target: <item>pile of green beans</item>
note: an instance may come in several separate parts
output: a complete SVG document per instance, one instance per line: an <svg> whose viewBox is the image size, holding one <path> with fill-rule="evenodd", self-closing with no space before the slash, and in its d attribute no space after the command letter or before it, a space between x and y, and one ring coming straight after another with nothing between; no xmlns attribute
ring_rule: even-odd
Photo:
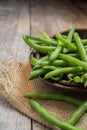
<svg viewBox="0 0 87 130"><path fill-rule="evenodd" d="M58 32L55 34L55 38L52 38L47 35L44 31L40 30L39 31L40 35L41 33L41 37L39 36L27 35L23 35L23 39L28 46L29 46L37 52L38 55L39 53L39 59L37 59L36 55L35 57L33 52L30 56L30 62L33 66L33 68L29 76L29 80L32 80L36 78L40 77L46 80L47 79L57 82L60 80L62 80L68 83L73 82L76 84L83 84L80 86L87 87L87 48L87 39L82 39L76 31L76 25L74 25L67 35L62 35L62 34ZM71 76L71 77L69 76L70 74Z"/></svg>
<svg viewBox="0 0 87 130"><path fill-rule="evenodd" d="M35 93L31 94L28 93L24 94L24 98L25 97L29 99L29 103L33 110L34 110L44 119L55 126L61 129L62 130L82 130L82 129L75 126L75 125L79 120L81 117L85 112L86 110L87 112L87 99L86 101L82 101L77 99L70 96L64 95L65 94L60 94L44 93ZM36 99L40 99L49 100L49 99L51 100L62 101L74 104L74 105L78 106L78 107L68 120L68 121L65 122L60 120L58 117L56 117L50 113L44 108L36 101L34 100Z"/></svg>

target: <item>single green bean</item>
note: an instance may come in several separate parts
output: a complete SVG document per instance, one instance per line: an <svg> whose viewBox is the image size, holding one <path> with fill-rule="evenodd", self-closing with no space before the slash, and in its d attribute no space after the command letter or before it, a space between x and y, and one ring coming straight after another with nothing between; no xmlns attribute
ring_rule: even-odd
<svg viewBox="0 0 87 130"><path fill-rule="evenodd" d="M52 80L57 82L62 79L62 75L63 77L62 73L61 75L59 75L56 77L51 77Z"/></svg>
<svg viewBox="0 0 87 130"><path fill-rule="evenodd" d="M74 39L75 39L78 50L80 56L83 61L86 61L87 60L86 56L87 58L86 53L86 52L84 48L80 38L78 34L78 33L75 32L74 35Z"/></svg>
<svg viewBox="0 0 87 130"><path fill-rule="evenodd" d="M56 50L54 49L57 47L51 46L41 46L36 44L30 40L25 36L23 36L23 38L26 44L30 46L32 48L39 52L44 53L42 54L46 54L50 51Z"/></svg>
<svg viewBox="0 0 87 130"><path fill-rule="evenodd" d="M63 44L64 46L68 48L72 51L76 52L77 51L77 47L66 39L64 39L60 33L57 33L56 36L56 38L60 40Z"/></svg>
<svg viewBox="0 0 87 130"><path fill-rule="evenodd" d="M48 71L49 70L46 70L42 68L39 69L35 70L34 70L30 72L29 80L31 80L36 78L40 76L41 75L42 75Z"/></svg>
<svg viewBox="0 0 87 130"><path fill-rule="evenodd" d="M43 43L45 43L49 45L50 44L51 45L55 45L53 46L57 45L57 41L53 40L50 39L50 40L38 37L37 36L25 35L27 39L30 39L39 41Z"/></svg>
<svg viewBox="0 0 87 130"><path fill-rule="evenodd" d="M59 58L68 62L70 65L75 66L79 66L83 67L84 70L87 70L87 63L84 62L74 57L64 54L59 54Z"/></svg>
<svg viewBox="0 0 87 130"><path fill-rule="evenodd" d="M42 57L37 61L37 64L40 64L45 61L48 60L49 56L47 55Z"/></svg>
<svg viewBox="0 0 87 130"><path fill-rule="evenodd" d="M56 48L51 54L49 58L49 59L51 62L55 60L56 60L56 59L61 51L62 50L62 46L58 45L60 46L57 46Z"/></svg>
<svg viewBox="0 0 87 130"><path fill-rule="evenodd" d="M66 35L62 35L63 37L63 38L67 39L67 36Z"/></svg>
<svg viewBox="0 0 87 130"><path fill-rule="evenodd" d="M74 73L69 73L68 75L67 73L67 77L71 82L73 79Z"/></svg>
<svg viewBox="0 0 87 130"><path fill-rule="evenodd" d="M73 113L71 117L67 122L68 123L72 125L75 125L77 122L85 112L87 109L87 101L86 101L82 103L77 110Z"/></svg>
<svg viewBox="0 0 87 130"><path fill-rule="evenodd" d="M62 121L50 113L45 109L37 102L34 100L30 99L29 102L29 103L33 110L35 110L35 112L37 112L41 117L49 122L55 126L65 130L82 130L82 129L71 125L63 121Z"/></svg>
<svg viewBox="0 0 87 130"><path fill-rule="evenodd" d="M29 61L30 59L31 64L35 65L38 60L39 59L34 58L33 55L30 55Z"/></svg>
<svg viewBox="0 0 87 130"><path fill-rule="evenodd" d="M75 83L80 83L81 81L81 77L79 76L75 76L74 75L73 80Z"/></svg>
<svg viewBox="0 0 87 130"><path fill-rule="evenodd" d="M45 74L44 79L46 79L51 78L51 77L60 75L61 73L64 74L65 73L78 72L82 71L82 67L64 67L66 68L61 68L57 70L52 71Z"/></svg>
<svg viewBox="0 0 87 130"><path fill-rule="evenodd" d="M39 64L35 64L33 68L33 70L35 70L41 68L41 65Z"/></svg>
<svg viewBox="0 0 87 130"><path fill-rule="evenodd" d="M73 104L77 106L79 106L84 102L82 101L81 101L73 97L62 94L57 93L59 94L47 93L31 93L33 94L29 93L25 93L23 96L27 98L41 99L44 99L55 100L67 102Z"/></svg>
<svg viewBox="0 0 87 130"><path fill-rule="evenodd" d="M68 50L65 46L62 50L62 52L66 54L67 52L68 54Z"/></svg>
<svg viewBox="0 0 87 130"><path fill-rule="evenodd" d="M75 25L77 24L73 25L72 29L70 30L68 34L67 39L69 42L72 42L72 38L77 25Z"/></svg>
<svg viewBox="0 0 87 130"><path fill-rule="evenodd" d="M58 68L54 66L45 66L42 68L49 70L57 70Z"/></svg>
<svg viewBox="0 0 87 130"><path fill-rule="evenodd" d="M50 37L46 34L48 33L43 32L45 31L39 30L39 32L43 37L44 38L50 40Z"/></svg>
<svg viewBox="0 0 87 130"><path fill-rule="evenodd" d="M84 40L81 40L83 44L83 45L87 45L87 39L82 39Z"/></svg>

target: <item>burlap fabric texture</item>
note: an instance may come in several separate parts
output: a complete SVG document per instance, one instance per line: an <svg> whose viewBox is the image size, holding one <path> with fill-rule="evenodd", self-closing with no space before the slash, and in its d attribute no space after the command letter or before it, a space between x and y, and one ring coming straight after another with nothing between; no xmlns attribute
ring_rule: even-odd
<svg viewBox="0 0 87 130"><path fill-rule="evenodd" d="M33 81L28 81L28 77L31 70L29 63L25 64L21 63L15 63L15 65L12 65L8 64L8 65L4 63L0 63L0 92L10 103L11 104L17 109L21 112L33 119L40 123L41 123L55 130L57 130L59 129L53 126L49 123L48 122L43 120L37 113L32 110L28 103L28 100L23 97L23 94L27 92L31 93L42 92L55 93L59 93L58 89L52 87L47 85L38 79L32 80ZM75 105L59 101L45 100L38 100L39 103L51 113L55 115L57 117L64 121L66 121L71 115L77 107ZM84 129L82 130L87 130L87 113L85 113L76 125L82 128Z"/></svg>

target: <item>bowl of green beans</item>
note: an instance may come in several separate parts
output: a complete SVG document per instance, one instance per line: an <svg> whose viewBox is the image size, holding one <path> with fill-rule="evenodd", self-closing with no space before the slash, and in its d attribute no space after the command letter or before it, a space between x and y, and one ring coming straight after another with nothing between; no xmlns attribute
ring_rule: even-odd
<svg viewBox="0 0 87 130"><path fill-rule="evenodd" d="M76 25L74 25L70 30L62 32L63 33L57 32L54 36L50 37L44 32L41 30L39 30L40 35L41 33L41 37L39 36L27 35L23 35L23 39L27 45L29 45L31 49L30 57L29 60L32 67L32 71L31 71L29 76L29 80L32 80L39 77L39 78L47 84L51 85L52 87L56 87L65 91L78 92L87 92L87 29L76 29Z"/></svg>

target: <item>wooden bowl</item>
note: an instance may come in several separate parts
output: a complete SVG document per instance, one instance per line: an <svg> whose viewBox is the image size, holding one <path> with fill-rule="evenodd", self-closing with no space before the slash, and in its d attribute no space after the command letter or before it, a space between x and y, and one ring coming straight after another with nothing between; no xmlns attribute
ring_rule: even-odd
<svg viewBox="0 0 87 130"><path fill-rule="evenodd" d="M57 82L50 80L41 80L44 82L48 85L52 86L54 89L55 87L59 89L57 90L60 90L70 92L79 92L83 93L87 92L87 88L85 88L84 89L83 84L77 84L73 82L69 83L68 83L63 80L61 80ZM82 39L87 38L87 29L78 29L77 28L76 33L77 31ZM34 50L33 51L32 49L31 54L36 58L40 56L40 54ZM68 34L68 30L61 33L64 34L66 34L64 35ZM55 36L51 37L54 38L54 37Z"/></svg>

